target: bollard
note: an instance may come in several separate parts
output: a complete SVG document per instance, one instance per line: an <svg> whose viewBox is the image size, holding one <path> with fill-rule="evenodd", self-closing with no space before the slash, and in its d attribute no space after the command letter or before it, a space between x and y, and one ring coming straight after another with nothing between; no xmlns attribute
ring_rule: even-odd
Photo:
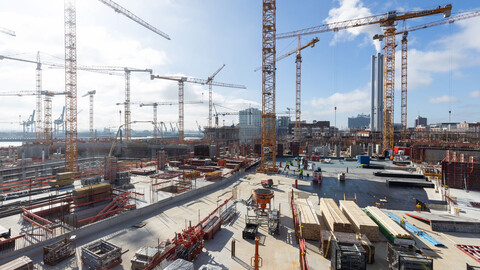
<svg viewBox="0 0 480 270"><path fill-rule="evenodd" d="M298 181L299 180L295 179L295 188L298 189Z"/></svg>

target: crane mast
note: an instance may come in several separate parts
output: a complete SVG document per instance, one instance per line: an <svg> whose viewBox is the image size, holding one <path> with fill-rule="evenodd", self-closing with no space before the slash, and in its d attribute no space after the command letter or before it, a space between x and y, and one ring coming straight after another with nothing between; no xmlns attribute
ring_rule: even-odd
<svg viewBox="0 0 480 270"><path fill-rule="evenodd" d="M212 86L210 83L214 78L225 66L225 64L224 64L216 71L207 79L207 83L209 86L209 119L208 117L209 123L209 127L212 127L212 113L213 99L213 95Z"/></svg>
<svg viewBox="0 0 480 270"><path fill-rule="evenodd" d="M263 0L262 17L262 124L261 147L261 163L260 170L266 173L270 171L276 171L276 135L275 122L276 118L275 111L275 96L276 48L276 0Z"/></svg>
<svg viewBox="0 0 480 270"><path fill-rule="evenodd" d="M77 65L76 36L76 13L75 0L64 0L64 7L65 51L65 92L68 92L65 96L66 116L65 152L65 167L66 171L74 172L78 172L78 153L77 130Z"/></svg>
<svg viewBox="0 0 480 270"><path fill-rule="evenodd" d="M36 79L36 89L37 93L36 98L36 109L37 113L36 118L37 116L36 123L36 128L37 142L41 142L43 140L43 136L42 131L43 133L42 116L42 98L41 94L42 90L42 72L40 60L40 52L37 52L37 58Z"/></svg>
<svg viewBox="0 0 480 270"><path fill-rule="evenodd" d="M407 138L407 40L408 32L404 32L402 39L402 49L401 54L402 58L401 65L401 141L405 142Z"/></svg>
<svg viewBox="0 0 480 270"><path fill-rule="evenodd" d="M296 140L300 140L301 138L301 129L300 125L301 121L301 65L302 59L300 50L297 51L296 60L296 105L295 118L294 139ZM298 47L300 47L300 35L298 38Z"/></svg>

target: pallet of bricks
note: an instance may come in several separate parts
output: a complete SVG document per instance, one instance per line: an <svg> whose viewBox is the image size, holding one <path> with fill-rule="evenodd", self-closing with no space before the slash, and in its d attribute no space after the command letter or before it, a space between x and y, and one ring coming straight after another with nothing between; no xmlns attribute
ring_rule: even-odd
<svg viewBox="0 0 480 270"><path fill-rule="evenodd" d="M98 185L89 186L76 189L73 190L72 193L74 204L78 205L90 202L100 201L105 200L111 197L111 188L110 184L96 184Z"/></svg>
<svg viewBox="0 0 480 270"><path fill-rule="evenodd" d="M317 241L320 240L320 232L321 230L320 223L311 203L305 199L297 199L295 202L297 210L299 215L300 231L301 235L304 239Z"/></svg>
<svg viewBox="0 0 480 270"><path fill-rule="evenodd" d="M75 254L76 244L76 240L74 235L69 238L65 238L43 248L43 260L45 264L48 264L53 266L65 259Z"/></svg>

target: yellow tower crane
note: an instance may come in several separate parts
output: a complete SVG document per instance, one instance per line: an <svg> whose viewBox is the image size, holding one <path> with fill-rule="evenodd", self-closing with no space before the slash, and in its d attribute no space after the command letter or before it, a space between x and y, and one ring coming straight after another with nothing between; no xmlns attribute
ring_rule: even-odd
<svg viewBox="0 0 480 270"><path fill-rule="evenodd" d="M416 18L439 14L443 14L445 18L451 15L452 4L442 6L433 9L404 12L391 11L385 14L376 15L367 17L348 20L340 22L335 22L285 33L277 35L276 39L289 38L319 33L330 32L335 32L341 30L369 25L378 24L384 28L384 37L385 41L384 52L384 82L383 105L384 109L383 114L383 132L382 141L383 151L393 150L394 142L394 97L395 75L395 38L396 22Z"/></svg>
<svg viewBox="0 0 480 270"><path fill-rule="evenodd" d="M471 11L459 13L449 18L435 21L427 23L406 28L405 26L401 31L397 31L396 35L402 34L402 47L401 78L401 141L406 141L407 137L407 82L408 84L407 75L407 53L408 33L411 32L445 24L449 24L453 23L457 21L468 19L480 16L480 10L474 10L476 11ZM376 35L372 38L375 40L383 40L384 35Z"/></svg>
<svg viewBox="0 0 480 270"><path fill-rule="evenodd" d="M263 0L262 9L262 123L261 146L261 160L260 171L267 173L277 171L276 162L276 149L277 147L275 121L276 121L275 106L275 97L276 53L276 0Z"/></svg>
<svg viewBox="0 0 480 270"><path fill-rule="evenodd" d="M178 123L179 141L184 141L184 84L185 82L204 85L207 84L207 80L200 79L188 77L178 76L167 76L151 75L151 79L158 79L169 80L178 82L178 88L179 102L178 100L179 108L179 119ZM229 84L212 81L208 82L209 85L224 87L235 88L246 89L246 87L242 85Z"/></svg>

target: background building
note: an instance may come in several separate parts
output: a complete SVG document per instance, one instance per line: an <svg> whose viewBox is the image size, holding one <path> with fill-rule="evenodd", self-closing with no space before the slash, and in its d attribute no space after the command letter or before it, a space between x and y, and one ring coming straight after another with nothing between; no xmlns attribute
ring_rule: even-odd
<svg viewBox="0 0 480 270"><path fill-rule="evenodd" d="M370 123L370 115L359 114L355 117L349 117L348 120L348 128L351 129L366 129L369 127Z"/></svg>
<svg viewBox="0 0 480 270"><path fill-rule="evenodd" d="M262 119L261 110L254 108L250 108L243 110L239 111L239 123L238 127L240 128L239 135L240 142L245 143L255 142L261 138L261 131Z"/></svg>
<svg viewBox="0 0 480 270"><path fill-rule="evenodd" d="M427 126L427 118L421 117L422 116L417 116L416 120L415 121L415 127L421 126L425 126L423 127Z"/></svg>

